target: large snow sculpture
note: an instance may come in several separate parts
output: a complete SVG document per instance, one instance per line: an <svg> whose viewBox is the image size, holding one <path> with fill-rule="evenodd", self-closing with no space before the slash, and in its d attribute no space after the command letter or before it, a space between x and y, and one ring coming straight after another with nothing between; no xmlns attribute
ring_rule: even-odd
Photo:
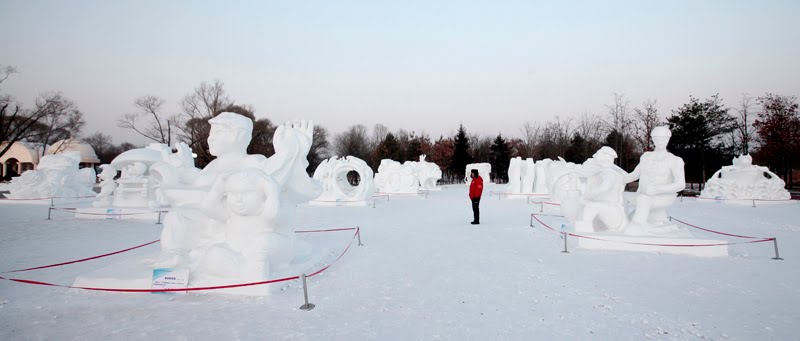
<svg viewBox="0 0 800 341"><path fill-rule="evenodd" d="M535 166L534 194L535 193L547 194L547 169L549 168L549 164L553 161L550 159L543 159L543 160L536 161Z"/></svg>
<svg viewBox="0 0 800 341"><path fill-rule="evenodd" d="M677 229L675 225L671 224L668 220L666 209L672 205L679 191L685 189L684 164L682 159L667 151L667 145L671 136L670 130L664 126L660 126L653 129L651 134L655 147L655 151L645 152L641 157L640 162L632 172L626 177L625 183L640 180L636 198L636 207L631 218L631 222L626 230L626 234L642 235L657 234L668 234L675 233Z"/></svg>
<svg viewBox="0 0 800 341"><path fill-rule="evenodd" d="M323 189L323 193L311 202L313 204L320 204L331 203L349 205L366 205L372 198L375 188L372 169L362 160L353 156L348 156L344 158L336 156L322 162L315 171L313 178L321 182ZM358 185L353 186L347 176L352 172L358 173Z"/></svg>
<svg viewBox="0 0 800 341"><path fill-rule="evenodd" d="M533 159L529 158L524 160L520 157L515 157L510 160L508 172L509 181L506 187L506 193L513 194L537 194L534 187L536 176L536 167Z"/></svg>
<svg viewBox="0 0 800 341"><path fill-rule="evenodd" d="M252 119L233 113L223 113L209 120L211 128L207 142L211 154L218 157L193 177L186 150L180 151L169 161L151 167L161 181L159 191L163 197L173 208L165 219L161 239L161 254L155 264L155 268L188 268L190 274L189 285L194 286L198 285L193 279L196 274L201 283L209 283L221 273L214 269L238 260L231 255L244 255L244 249L236 249L238 244L229 242L226 246L232 252L210 251L212 246L229 240L224 230L238 226L227 226L231 213L226 211L226 207L241 216L253 217L256 211L237 207L255 205L259 207L262 193L267 200L264 205L278 205L279 209L271 224L259 225L258 230L268 230L281 235L280 245L294 245L294 235L289 219L297 203L306 202L320 195L322 189L318 182L309 178L305 171L308 164L306 158L312 142L313 124L309 121L290 122L278 127L273 138L275 154L268 158L261 155L250 155L245 152L251 140L253 126ZM238 278L259 278L275 269L287 266L292 257L299 255L297 247L286 247L292 250L279 248L282 255L291 254L273 259L269 252L261 252L258 257L265 260L259 267L269 263L269 269L253 270L255 265L237 273ZM243 189L239 184L249 182L249 191L264 191L260 194L251 194L259 200L239 204L228 196ZM259 184L274 182L280 190L279 205L269 201L278 200L274 193ZM244 175L233 177L231 173L261 171L265 176ZM219 197L219 188L224 185L228 188L223 202ZM247 230L246 235L261 232ZM267 290L256 294L269 294Z"/></svg>
<svg viewBox="0 0 800 341"><path fill-rule="evenodd" d="M389 159L382 159L374 179L378 192L396 194L418 193L419 183L417 169L413 163L407 162L403 164Z"/></svg>
<svg viewBox="0 0 800 341"><path fill-rule="evenodd" d="M66 152L61 154L46 155L41 158L37 169L24 172L21 176L13 178L9 186L9 198L14 199L48 198L55 197L77 197L92 196L96 194L91 190L97 176L92 168L79 169L80 157L80 152Z"/></svg>
<svg viewBox="0 0 800 341"><path fill-rule="evenodd" d="M713 175L707 182L700 196L727 199L751 199L774 200L787 200L791 198L790 193L784 188L786 183L766 167L754 165L752 163L752 158L749 154L734 158L731 166L724 166Z"/></svg>
<svg viewBox="0 0 800 341"><path fill-rule="evenodd" d="M624 206L623 195L625 184L619 168L613 163L618 154L610 147L603 146L591 158L582 164L577 171L578 176L582 178L585 183L580 199L581 206L575 224L576 231L581 232L609 231L614 232L619 232L625 229L627 222L627 213Z"/></svg>
<svg viewBox="0 0 800 341"><path fill-rule="evenodd" d="M466 165L465 174L466 174L464 182L468 184L472 181L469 177L472 169L478 170L479 175L483 179L484 183L490 183L491 164L487 163L474 163Z"/></svg>
<svg viewBox="0 0 800 341"><path fill-rule="evenodd" d="M436 186L437 181L442 178L442 172L439 166L432 162L425 161L426 155L420 155L419 161L417 165L418 171L418 177L421 189L426 190L434 190L441 189Z"/></svg>

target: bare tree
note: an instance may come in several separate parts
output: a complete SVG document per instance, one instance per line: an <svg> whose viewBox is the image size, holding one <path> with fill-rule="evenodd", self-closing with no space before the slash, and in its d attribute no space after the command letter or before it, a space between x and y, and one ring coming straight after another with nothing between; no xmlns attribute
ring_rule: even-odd
<svg viewBox="0 0 800 341"><path fill-rule="evenodd" d="M542 130L538 142L539 155L536 159L548 158L555 159L560 156L565 156L570 144L570 140L573 136L572 119L561 120L557 115L555 122L548 122Z"/></svg>
<svg viewBox="0 0 800 341"><path fill-rule="evenodd" d="M111 156L116 151L112 141L112 136L107 134L97 132L81 140L90 145L94 150L101 162L107 164L111 162L116 155Z"/></svg>
<svg viewBox="0 0 800 341"><path fill-rule="evenodd" d="M337 155L344 157L350 155L354 156L363 160L367 160L370 155L371 151L369 147L369 140L367 134L367 129L365 126L358 124L359 125L350 126L346 131L339 134L335 137L333 148Z"/></svg>
<svg viewBox="0 0 800 341"><path fill-rule="evenodd" d="M197 157L198 166L202 167L215 158L208 152L207 140L210 130L210 126L208 120L234 106L234 102L229 97L224 88L224 84L220 80L216 80L211 84L203 82L190 93L184 97L181 103L183 113L176 118L175 122L179 132L179 137L190 146Z"/></svg>
<svg viewBox="0 0 800 341"><path fill-rule="evenodd" d="M313 174L319 164L324 160L330 157L330 144L327 138L328 136L328 131L324 127L317 125L314 126L312 144L308 153L307 159L309 163L307 170L308 174Z"/></svg>
<svg viewBox="0 0 800 341"><path fill-rule="evenodd" d="M60 93L53 92L41 95L37 98L34 108L29 110L21 108L18 104L7 101L3 102L0 107L0 141L8 142L0 151L0 156L6 153L13 143L19 141L41 142L43 146L59 140L66 139L78 135L82 127L85 123L81 113L73 102L67 99ZM15 109L10 109L13 103Z"/></svg>
<svg viewBox="0 0 800 341"><path fill-rule="evenodd" d="M749 154L752 142L756 138L755 130L752 125L754 120L756 117L756 113L754 108L756 99L746 94L743 94L738 108L733 108L735 121L734 139L733 143L737 152L744 154Z"/></svg>
<svg viewBox="0 0 800 341"><path fill-rule="evenodd" d="M13 66L7 65L6 66L0 65L0 85L12 75L18 72L17 68Z"/></svg>
<svg viewBox="0 0 800 341"><path fill-rule="evenodd" d="M540 127L531 123L530 121L525 121L521 129L523 135L522 140L522 144L520 150L518 151L520 156L524 158L530 158L534 157L536 150L536 145L539 135L541 131Z"/></svg>
<svg viewBox="0 0 800 341"><path fill-rule="evenodd" d="M633 126L634 132L634 137L640 147L642 152L648 151L652 151L654 147L651 134L652 130L657 126L665 123L659 116L656 106L657 101L653 99L648 99L643 102L642 108L634 108L634 122Z"/></svg>
<svg viewBox="0 0 800 341"><path fill-rule="evenodd" d="M610 146L617 152L619 156L616 160L617 165L624 169L628 169L629 161L631 157L627 151L630 147L632 143L631 138L631 130L632 120L628 108L630 104L629 100L625 98L624 94L613 93L614 103L606 106L608 110L608 115L609 119L605 122L608 130L609 136L617 135L619 138L605 139L609 142L614 142Z"/></svg>
<svg viewBox="0 0 800 341"><path fill-rule="evenodd" d="M138 98L133 102L138 111L131 113L125 114L124 118L117 121L117 126L126 129L131 129L143 136L157 143L172 145L172 130L175 118L164 118L161 109L165 102L165 99L152 95L146 95Z"/></svg>

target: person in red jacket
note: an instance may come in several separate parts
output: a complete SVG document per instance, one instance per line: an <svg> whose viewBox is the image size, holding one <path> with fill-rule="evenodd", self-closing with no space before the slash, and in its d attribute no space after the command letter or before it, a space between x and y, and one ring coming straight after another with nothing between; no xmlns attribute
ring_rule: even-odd
<svg viewBox="0 0 800 341"><path fill-rule="evenodd" d="M479 203L481 198L483 187L483 179L479 175L478 170L472 168L470 176L472 179L470 186L469 193L469 197L472 203L472 207L474 219L471 224L475 225L479 224L480 217L479 210Z"/></svg>

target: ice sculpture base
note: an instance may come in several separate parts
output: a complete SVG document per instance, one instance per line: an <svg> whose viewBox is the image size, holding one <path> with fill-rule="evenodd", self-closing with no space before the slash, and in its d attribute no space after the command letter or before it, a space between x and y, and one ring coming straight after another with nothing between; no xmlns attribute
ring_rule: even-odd
<svg viewBox="0 0 800 341"><path fill-rule="evenodd" d="M726 241L701 239L668 237L636 236L613 235L598 233L581 233L582 236L601 239L577 238L578 242L577 247L585 249L598 250L607 250L641 252L651 252L665 254L686 255L700 257L728 257L728 245L702 246L660 246L663 245L695 245L722 244ZM643 244L662 244L660 245L641 245Z"/></svg>

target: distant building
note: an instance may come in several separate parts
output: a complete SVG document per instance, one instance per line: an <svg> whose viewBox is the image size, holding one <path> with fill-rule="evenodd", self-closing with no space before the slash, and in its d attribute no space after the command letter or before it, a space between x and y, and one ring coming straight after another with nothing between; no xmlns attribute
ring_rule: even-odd
<svg viewBox="0 0 800 341"><path fill-rule="evenodd" d="M79 168L94 168L100 165L100 161L92 147L85 143L70 139L55 142L52 146L43 145L39 143L19 142L15 142L5 154L0 157L0 178L7 180L13 177L20 175L24 171L36 169L42 155L55 154L71 151L77 151L81 153L81 158ZM0 143L0 149L5 148L7 141Z"/></svg>

